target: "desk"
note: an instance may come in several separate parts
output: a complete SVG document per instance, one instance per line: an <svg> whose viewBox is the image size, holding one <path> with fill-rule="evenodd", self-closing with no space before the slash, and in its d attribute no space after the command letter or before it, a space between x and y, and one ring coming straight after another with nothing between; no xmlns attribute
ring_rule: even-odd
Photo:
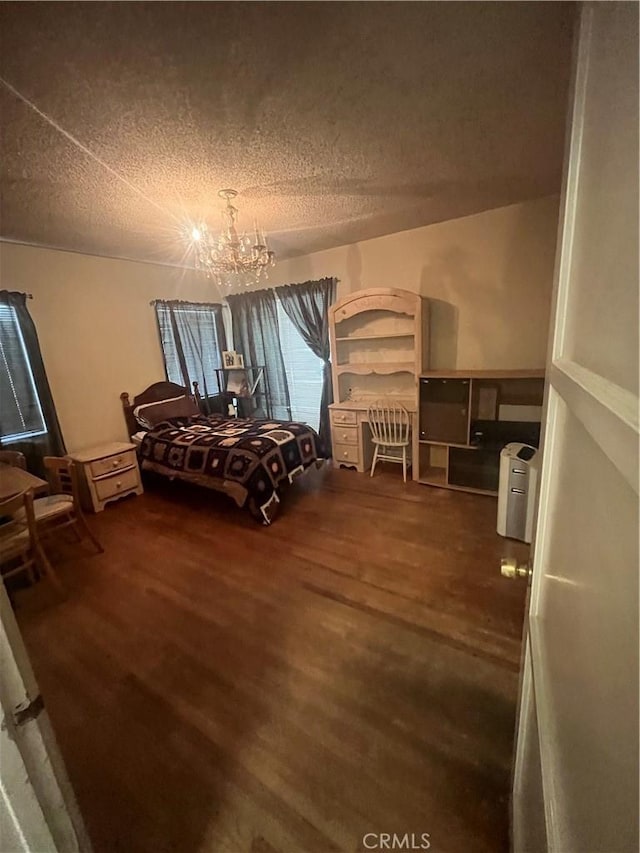
<svg viewBox="0 0 640 853"><path fill-rule="evenodd" d="M339 403L334 403L329 406L330 413L334 466L339 467L355 468L358 472L364 472L370 469L373 456L373 445L368 424L368 402L346 401ZM417 413L415 400L399 399L395 401L405 406L411 416L413 456L417 457Z"/></svg>
<svg viewBox="0 0 640 853"><path fill-rule="evenodd" d="M4 463L0 463L0 500L4 500L27 490L32 490L37 493L48 489L48 483L40 478L20 468L8 465Z"/></svg>

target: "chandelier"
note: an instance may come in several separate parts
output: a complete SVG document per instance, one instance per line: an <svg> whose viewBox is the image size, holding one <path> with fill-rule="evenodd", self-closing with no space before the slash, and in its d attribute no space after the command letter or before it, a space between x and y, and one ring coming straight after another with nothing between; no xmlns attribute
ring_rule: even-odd
<svg viewBox="0 0 640 853"><path fill-rule="evenodd" d="M205 223L194 226L189 234L191 246L195 256L196 268L208 277L216 280L219 285L229 287L239 281L248 286L268 277L268 268L275 266L275 253L268 248L264 233L259 230L257 222L255 222L253 235L239 234L236 227L238 211L231 202L239 194L235 189L225 189L219 191L218 195L226 200L226 204L222 211L223 228L217 237L212 234Z"/></svg>

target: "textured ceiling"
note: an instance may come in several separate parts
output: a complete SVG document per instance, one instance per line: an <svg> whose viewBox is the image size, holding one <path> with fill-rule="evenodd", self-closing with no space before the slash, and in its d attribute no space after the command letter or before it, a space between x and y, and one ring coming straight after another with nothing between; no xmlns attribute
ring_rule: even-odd
<svg viewBox="0 0 640 853"><path fill-rule="evenodd" d="M574 5L562 3L376 3L363 2L259 3L23 3L0 3L0 75L13 89L0 85L0 106L3 118L0 233L4 238L98 254L176 263L184 256L178 230L184 222L205 216L213 227L219 223L217 189L230 186L242 191L237 204L247 228L256 214L281 257L303 254L559 191Z"/></svg>

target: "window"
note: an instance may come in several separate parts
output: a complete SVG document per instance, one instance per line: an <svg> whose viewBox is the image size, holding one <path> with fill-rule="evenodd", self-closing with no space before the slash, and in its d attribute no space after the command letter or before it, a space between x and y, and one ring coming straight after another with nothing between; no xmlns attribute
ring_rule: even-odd
<svg viewBox="0 0 640 853"><path fill-rule="evenodd" d="M198 381L199 389L203 396L217 394L218 386L215 370L222 366L221 355L221 339L223 334L221 323L220 306L203 304L172 304L159 302L155 305L167 375L170 381L183 385L188 382L189 388L194 380Z"/></svg>
<svg viewBox="0 0 640 853"><path fill-rule="evenodd" d="M8 305L0 305L0 435L3 444L46 434L47 430L22 334L14 308Z"/></svg>
<svg viewBox="0 0 640 853"><path fill-rule="evenodd" d="M293 420L305 422L315 429L319 429L320 408L323 380L323 361L313 353L287 315L278 298L277 305L280 340L289 390L292 415Z"/></svg>

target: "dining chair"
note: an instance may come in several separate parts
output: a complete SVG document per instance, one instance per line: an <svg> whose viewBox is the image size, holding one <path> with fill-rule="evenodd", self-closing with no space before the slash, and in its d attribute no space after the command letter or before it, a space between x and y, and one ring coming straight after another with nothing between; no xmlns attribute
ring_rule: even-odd
<svg viewBox="0 0 640 853"><path fill-rule="evenodd" d="M67 527L72 528L79 542L85 534L91 541L99 553L105 551L89 527L82 511L79 495L79 481L77 468L70 459L59 457L44 457L43 461L50 490L50 495L34 500L34 509L35 521L42 537L46 538Z"/></svg>
<svg viewBox="0 0 640 853"><path fill-rule="evenodd" d="M18 451L14 451L0 450L0 463L4 463L10 466L20 468L26 471L26 458L24 454Z"/></svg>
<svg viewBox="0 0 640 853"><path fill-rule="evenodd" d="M62 588L57 575L42 548L34 514L34 498L30 490L0 501L0 519L5 520L0 525L0 567L11 564L9 569L5 571L0 570L3 580L24 571L32 584L35 579L35 568L40 567L56 588Z"/></svg>
<svg viewBox="0 0 640 853"><path fill-rule="evenodd" d="M408 451L410 444L410 434L411 420L408 411L400 403L383 401L369 406L367 416L374 446L374 453L370 476L373 477L377 461L387 461L403 464L403 479L405 483L409 458Z"/></svg>

